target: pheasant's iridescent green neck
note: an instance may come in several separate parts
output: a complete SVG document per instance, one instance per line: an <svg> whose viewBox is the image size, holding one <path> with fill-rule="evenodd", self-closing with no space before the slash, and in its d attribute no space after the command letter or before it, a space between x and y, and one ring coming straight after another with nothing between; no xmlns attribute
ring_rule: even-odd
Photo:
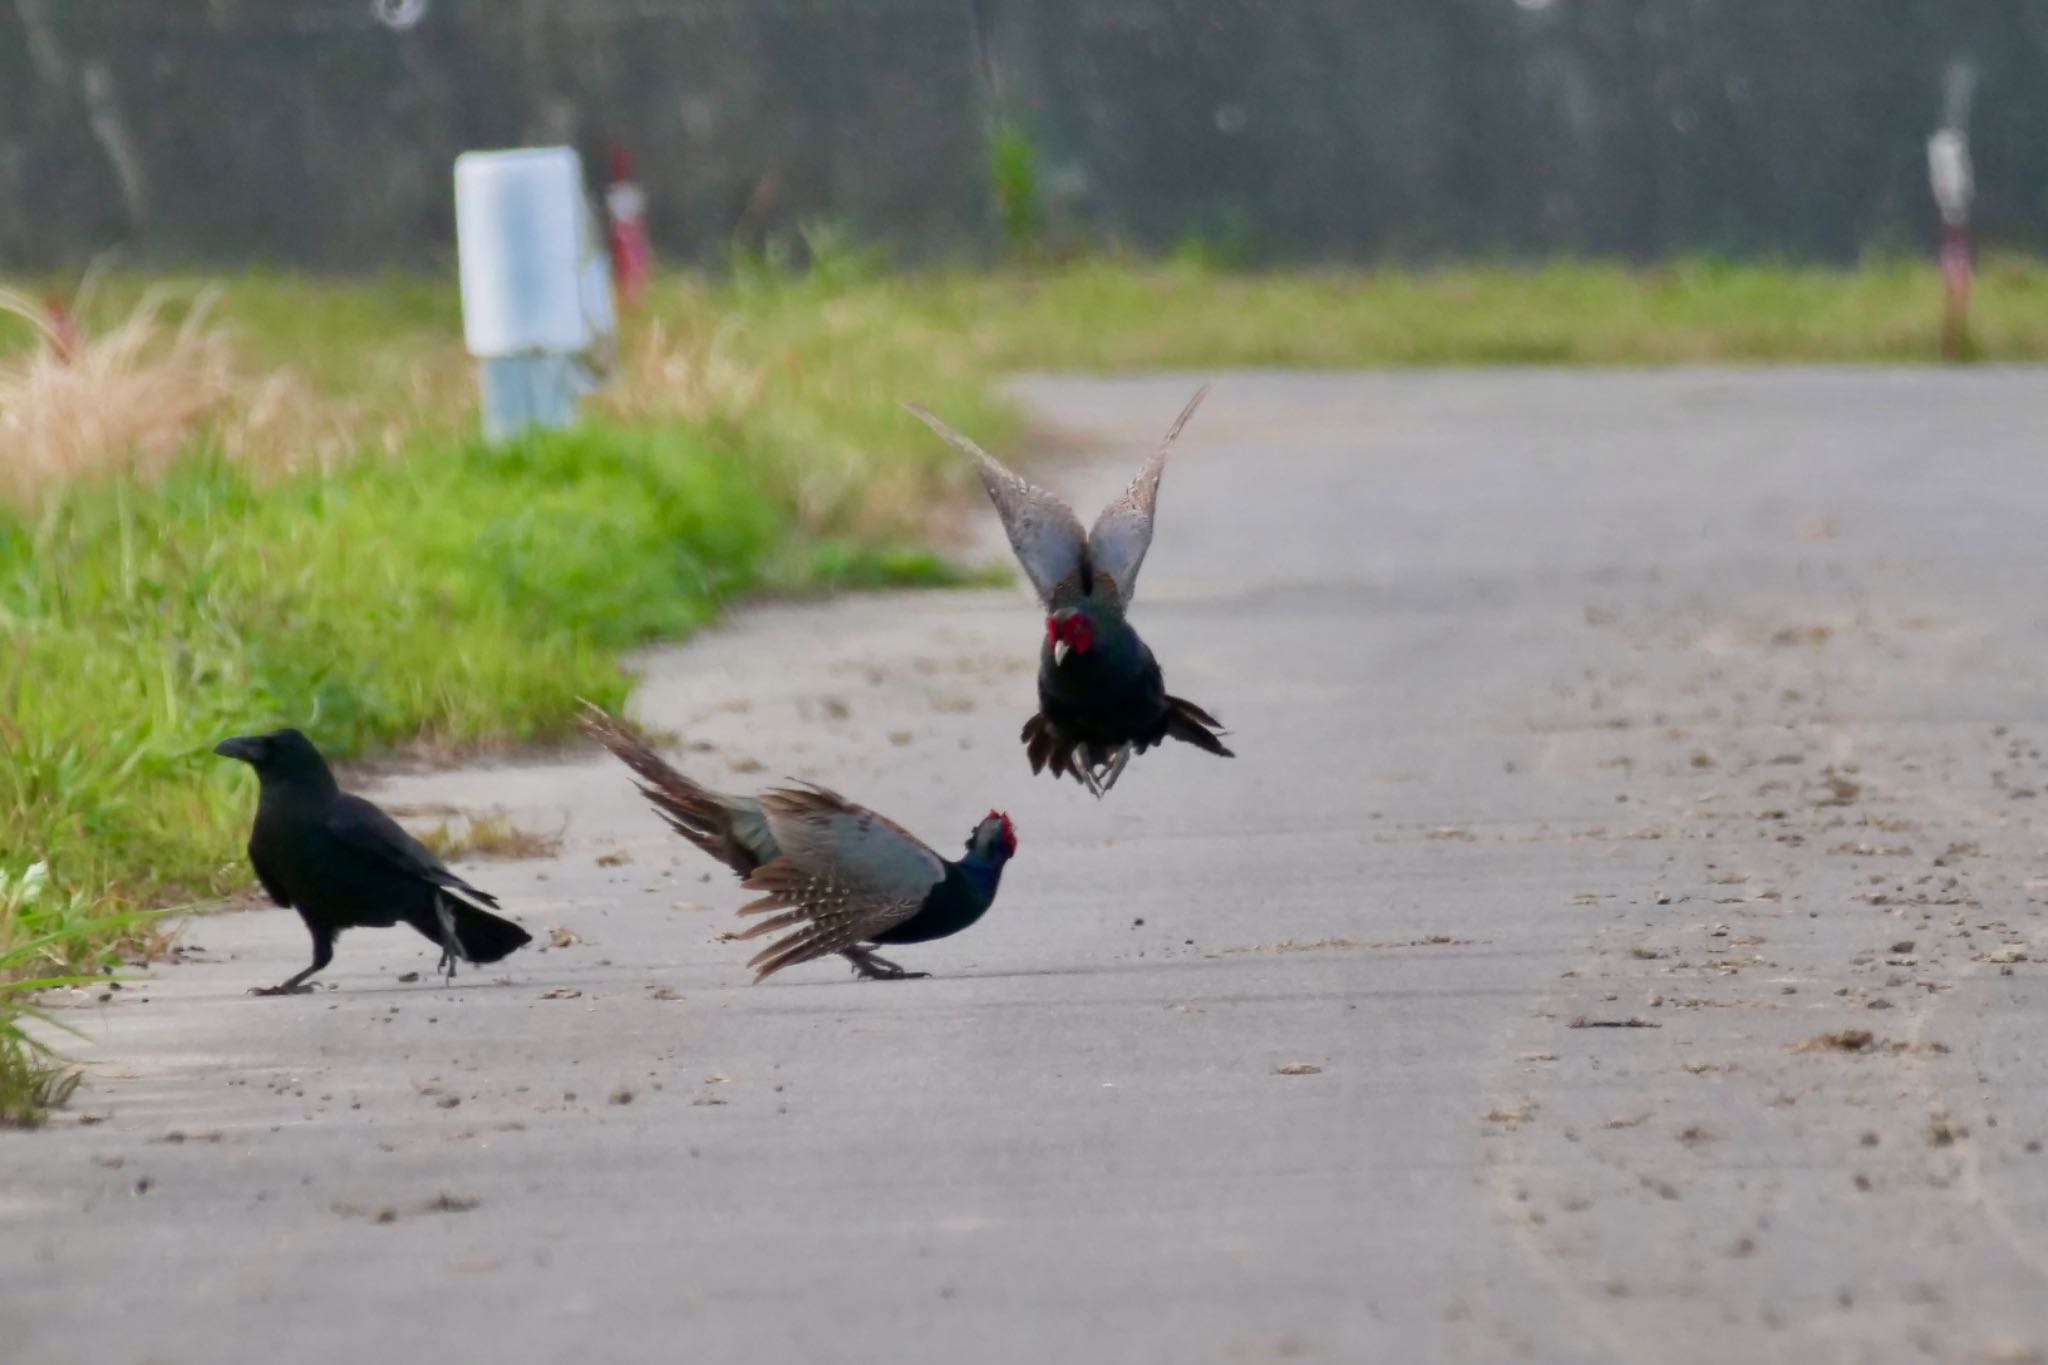
<svg viewBox="0 0 2048 1365"><path fill-rule="evenodd" d="M993 903L998 892L1007 856L998 850L993 858L985 858L972 853L950 867L946 876L934 889L927 901L927 908L956 916L962 927L987 910Z"/></svg>
<svg viewBox="0 0 2048 1365"><path fill-rule="evenodd" d="M1085 657L1106 649L1114 650L1120 640L1129 634L1128 626L1111 606L1083 599L1080 603L1060 607L1046 617L1047 646L1052 652L1055 664L1061 664L1071 657Z"/></svg>

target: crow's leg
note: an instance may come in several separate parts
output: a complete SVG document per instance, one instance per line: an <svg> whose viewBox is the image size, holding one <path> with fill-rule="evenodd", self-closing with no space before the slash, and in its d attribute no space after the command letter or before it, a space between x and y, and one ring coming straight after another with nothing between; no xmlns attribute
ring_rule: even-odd
<svg viewBox="0 0 2048 1365"><path fill-rule="evenodd" d="M456 931L454 916L447 897L437 894L434 903L442 955L436 970L444 974L444 980L451 984L456 974L456 964L458 957L467 959Z"/></svg>
<svg viewBox="0 0 2048 1365"><path fill-rule="evenodd" d="M856 973L864 979L873 980L892 980L926 978L930 974L926 972L911 972L867 949L856 946L842 950L842 955L848 959Z"/></svg>
<svg viewBox="0 0 2048 1365"><path fill-rule="evenodd" d="M251 988L249 994L261 996L285 995L309 992L314 988L306 984L307 980L330 964L333 954L334 930L308 925L313 938L314 958L310 966L277 986L266 988Z"/></svg>

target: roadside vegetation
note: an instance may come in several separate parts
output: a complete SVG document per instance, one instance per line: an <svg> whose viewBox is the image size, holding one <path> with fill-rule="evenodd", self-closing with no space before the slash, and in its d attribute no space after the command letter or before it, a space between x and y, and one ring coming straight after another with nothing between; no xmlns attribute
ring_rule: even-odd
<svg viewBox="0 0 2048 1365"><path fill-rule="evenodd" d="M29 986L105 968L150 946L143 909L239 889L250 787L240 769L208 754L222 735L297 723L333 754L471 752L564 734L579 694L616 708L627 688L620 655L640 642L687 634L738 594L952 579L930 547L935 507L964 487L965 470L896 407L912 396L995 444L1017 430L996 382L1008 370L1932 360L1938 340L1939 278L1924 264L1878 264L1849 272L1693 262L1640 271L1607 266L1260 274L1223 270L1199 250L1156 266L1100 258L998 270L891 274L824 232L787 250L739 259L718 276L666 279L624 336L614 377L584 428L492 451L473 441L474 391L451 280L399 277L337 282L257 273L225 281L112 275L58 304L41 285L0 294L0 974L0 1119L32 1111L63 1077L21 1034L15 1011ZM1974 342L1985 359L2048 357L2048 265L1993 257L1980 275ZM1036 221L1022 188L1007 220L1022 237Z"/></svg>

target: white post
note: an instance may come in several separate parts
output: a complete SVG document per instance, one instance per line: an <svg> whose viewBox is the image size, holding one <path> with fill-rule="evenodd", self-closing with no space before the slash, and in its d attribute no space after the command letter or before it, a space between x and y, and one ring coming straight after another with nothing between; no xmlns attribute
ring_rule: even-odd
<svg viewBox="0 0 2048 1365"><path fill-rule="evenodd" d="M1967 223L1974 192L1972 168L1966 133L1950 126L1937 131L1928 141L1928 157L1931 188L1944 224L1961 226Z"/></svg>
<svg viewBox="0 0 2048 1365"><path fill-rule="evenodd" d="M1969 233L1970 210L1974 194L1974 180L1966 132L1956 125L1938 130L1928 141L1928 157L1931 188L1942 220L1942 242L1939 259L1944 283L1944 307L1941 346L1944 357L1952 361L1967 359L1970 349L1968 318L1973 272Z"/></svg>
<svg viewBox="0 0 2048 1365"><path fill-rule="evenodd" d="M574 424L579 396L596 384L588 359L610 343L614 329L609 274L596 222L586 198L579 157L571 147L553 147L465 153L457 158L454 173L460 282L466 344L480 363L484 435L497 443L534 426L561 428Z"/></svg>

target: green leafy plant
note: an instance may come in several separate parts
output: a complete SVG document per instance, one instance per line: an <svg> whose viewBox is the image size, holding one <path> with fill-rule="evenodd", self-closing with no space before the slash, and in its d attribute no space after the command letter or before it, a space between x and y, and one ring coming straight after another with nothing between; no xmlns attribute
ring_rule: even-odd
<svg viewBox="0 0 2048 1365"><path fill-rule="evenodd" d="M1243 270L1250 265L1256 253L1256 226L1253 217L1241 207L1232 205L1213 215L1211 227L1186 234L1172 252L1172 259L1176 264L1207 272L1220 273Z"/></svg>
<svg viewBox="0 0 2048 1365"><path fill-rule="evenodd" d="M1027 257L1040 248L1047 224L1040 153L1037 143L1023 126L1007 119L996 124L989 143L989 175L998 217L1007 246L1016 255Z"/></svg>
<svg viewBox="0 0 2048 1365"><path fill-rule="evenodd" d="M48 864L36 861L16 873L0 866L0 1126L33 1126L49 1108L62 1104L79 1084L79 1072L29 1025L76 1034L74 1030L33 1004L40 992L99 981L103 977L80 969L103 959L111 935L155 917L150 911L111 917L98 913L91 896L83 891L61 891L52 885Z"/></svg>
<svg viewBox="0 0 2048 1365"><path fill-rule="evenodd" d="M812 297L831 294L877 278L887 266L887 251L881 246L860 241L849 226L834 219L819 218L802 221L794 230L769 233L757 249L734 243L727 251L728 277L734 289L744 297L758 300L800 291Z"/></svg>

